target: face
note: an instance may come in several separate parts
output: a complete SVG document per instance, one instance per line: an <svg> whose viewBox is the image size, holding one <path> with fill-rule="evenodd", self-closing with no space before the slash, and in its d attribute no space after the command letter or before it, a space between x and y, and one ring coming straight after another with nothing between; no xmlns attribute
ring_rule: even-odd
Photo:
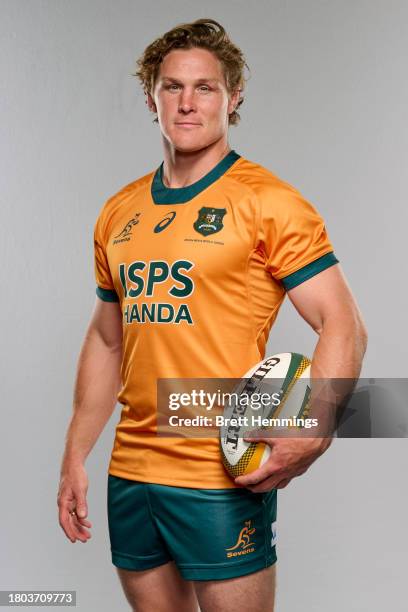
<svg viewBox="0 0 408 612"><path fill-rule="evenodd" d="M156 112L162 134L172 147L180 151L197 151L227 137L228 127L228 116L234 109L239 99L239 92L229 96L219 59L207 49L195 48L186 50L173 50L164 57L152 95L147 94L147 102L150 109Z"/></svg>

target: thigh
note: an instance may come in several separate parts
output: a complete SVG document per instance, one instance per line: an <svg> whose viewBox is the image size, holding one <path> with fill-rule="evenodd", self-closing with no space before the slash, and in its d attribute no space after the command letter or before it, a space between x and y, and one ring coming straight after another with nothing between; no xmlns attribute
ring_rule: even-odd
<svg viewBox="0 0 408 612"><path fill-rule="evenodd" d="M126 597L131 607L133 612L198 612L198 605L192 582L183 580L173 562L169 562L153 569L138 571L116 568Z"/></svg>
<svg viewBox="0 0 408 612"><path fill-rule="evenodd" d="M234 612L239 609L242 612L274 612L274 607L276 576L276 563L272 566L254 573L247 575L225 580L203 581L196 581L194 585L201 612Z"/></svg>

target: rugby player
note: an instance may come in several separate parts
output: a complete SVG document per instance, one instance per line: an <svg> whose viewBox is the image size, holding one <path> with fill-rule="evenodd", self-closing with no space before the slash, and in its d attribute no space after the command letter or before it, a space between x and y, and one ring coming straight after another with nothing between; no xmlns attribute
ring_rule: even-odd
<svg viewBox="0 0 408 612"><path fill-rule="evenodd" d="M200 607L203 612L272 611L274 607L276 554L276 492L302 473L330 446L330 437L274 440L269 462L251 474L232 479L222 465L218 439L157 436L156 408L157 378L238 378L264 357L268 336L286 294L318 337L312 361L312 375L317 378L358 378L366 344L366 332L362 317L341 270L322 217L298 190L264 167L231 149L228 140L228 126L238 124L244 85L245 57L218 22L207 18L174 27L147 47L139 60L136 74L143 86L146 102L159 127L164 161L150 173L131 182L106 201L94 227L96 303L79 358L72 416L67 433L58 498L60 525L71 542L86 542L91 536L88 516L86 459L119 400L122 406L108 473L108 516L112 559L131 608L140 612L193 612Z"/></svg>

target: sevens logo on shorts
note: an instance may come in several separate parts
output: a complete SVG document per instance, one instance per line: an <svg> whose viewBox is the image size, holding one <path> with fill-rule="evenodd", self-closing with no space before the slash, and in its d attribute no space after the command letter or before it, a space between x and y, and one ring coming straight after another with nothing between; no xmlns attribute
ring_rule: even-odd
<svg viewBox="0 0 408 612"><path fill-rule="evenodd" d="M256 531L255 527L252 527L252 523L250 519L244 522L244 526L241 530L238 536L236 543L232 547L225 549L227 558L234 557L247 554L255 551L255 545L251 537Z"/></svg>
<svg viewBox="0 0 408 612"><path fill-rule="evenodd" d="M174 219L176 215L176 211L170 211L154 228L154 233L159 233L161 232L169 226Z"/></svg>

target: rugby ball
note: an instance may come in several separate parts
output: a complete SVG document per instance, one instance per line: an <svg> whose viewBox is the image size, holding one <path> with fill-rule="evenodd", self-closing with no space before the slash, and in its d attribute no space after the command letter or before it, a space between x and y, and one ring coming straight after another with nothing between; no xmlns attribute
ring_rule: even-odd
<svg viewBox="0 0 408 612"><path fill-rule="evenodd" d="M280 353L271 356L253 366L244 376L231 394L230 401L224 406L223 423L220 427L220 444L223 464L230 475L235 477L252 472L263 464L270 456L270 447L262 442L246 442L243 438L249 431L267 429L269 424L286 421L292 425L298 419L308 415L310 391L310 359L299 353Z"/></svg>

